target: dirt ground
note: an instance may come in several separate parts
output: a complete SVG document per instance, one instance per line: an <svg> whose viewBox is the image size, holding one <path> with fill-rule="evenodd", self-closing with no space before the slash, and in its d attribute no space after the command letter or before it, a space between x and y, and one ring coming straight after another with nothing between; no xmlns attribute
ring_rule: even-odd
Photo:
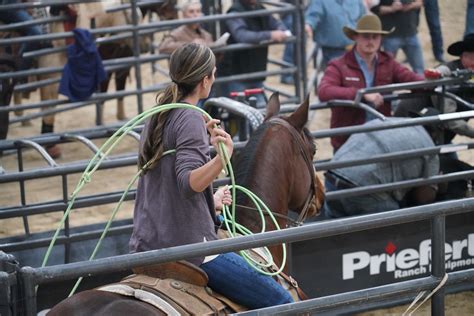
<svg viewBox="0 0 474 316"><path fill-rule="evenodd" d="M466 4L466 0L439 0L443 35L446 49L449 44L462 38L464 24ZM136 166L125 168L115 169L111 171L101 171L95 173L90 184L85 187L81 194L96 194L123 190L136 171ZM58 176L46 179L26 181L27 203L32 203L62 199L61 180ZM86 128L95 126L95 108L90 106L57 115L56 119L55 132L61 132ZM71 216L71 226L102 222L109 217L114 205L107 205L75 210ZM474 315L474 292L466 292L448 296L446 303L447 315ZM61 145L63 156L56 162L63 164L80 161L86 161L92 157L91 152L80 145L72 144ZM29 221L32 232L48 231L55 228L61 217L62 213L52 213L45 215L29 216ZM0 206L11 206L20 204L19 186L8 184L0 184ZM10 126L9 139L14 139L40 134L41 121L37 119L32 121L30 126L23 126L18 124ZM430 67L436 64L431 51L431 43L424 16L420 20L420 37L423 47L426 67ZM23 228L22 219L15 219L3 220L0 226L0 237L23 234ZM310 126L311 130L325 129L329 127L329 111L323 110L312 115ZM31 169L46 165L40 156L32 151L24 151L25 169ZM150 65L143 65L142 72L145 86L161 82L165 78L161 75L152 73ZM318 149L317 159L331 158L332 150L327 139L317 140ZM4 155L0 161L0 165L8 172L15 172L17 168L16 155ZM114 154L137 152L137 142L132 139L126 139L114 152ZM365 316L394 315L401 315L407 306L393 308L360 314ZM108 124L116 122L115 115L115 101L108 101L105 106L104 123ZM125 100L127 116L131 118L137 114L136 97L127 97ZM126 202L117 218L129 218L132 214L132 202ZM288 92L290 87L279 84L279 77L271 77L266 82ZM79 179L80 174L68 177L68 184L69 192L73 191ZM154 105L154 94L144 95L144 108L148 109ZM282 53L282 46L273 46L271 50L271 55L276 58L280 58ZM463 160L474 163L473 153L467 151L459 154ZM428 315L430 311L429 301L416 315ZM127 84L127 89L132 89L135 84L131 79ZM317 98L312 93L310 102L316 102ZM38 94L34 93L31 100L38 100ZM463 138L457 137L454 142L462 142ZM403 54L399 54L398 60L404 60ZM160 63L161 67L166 68L166 63ZM95 144L100 145L104 141L99 141ZM453 58L447 55L448 60Z"/></svg>

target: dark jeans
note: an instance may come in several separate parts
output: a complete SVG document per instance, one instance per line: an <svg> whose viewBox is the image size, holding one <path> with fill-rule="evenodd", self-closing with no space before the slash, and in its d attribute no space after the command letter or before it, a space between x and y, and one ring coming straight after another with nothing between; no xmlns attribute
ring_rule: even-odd
<svg viewBox="0 0 474 316"><path fill-rule="evenodd" d="M439 13L438 0L424 0L425 15L430 34L431 39L432 43L432 48L434 56L437 60L443 60L443 42L440 22Z"/></svg>
<svg viewBox="0 0 474 316"><path fill-rule="evenodd" d="M422 49L418 38L416 34L412 36L400 37L385 37L383 40L383 47L385 51L390 53L394 56L396 56L399 49L402 49L406 56L410 65L415 73L423 75L424 71L424 62Z"/></svg>
<svg viewBox="0 0 474 316"><path fill-rule="evenodd" d="M325 202L322 212L323 212L325 218L337 218L349 216L359 215L382 212L401 208L400 204L392 198L391 198L389 193L381 192L371 194L342 198ZM325 182L325 188L326 192L336 191L346 189L334 186L331 182L326 179Z"/></svg>
<svg viewBox="0 0 474 316"><path fill-rule="evenodd" d="M32 17L24 10L0 10L0 21L6 24L17 23L31 21ZM40 27L37 25L33 26L29 26L18 29L22 36L34 36L43 34ZM21 53L32 51L39 49L39 42L26 42L21 45L20 52ZM26 60L22 58L20 69L25 69L30 68L31 64L31 60ZM0 3L5 4L14 4L19 1L13 0L4 0L0 2Z"/></svg>
<svg viewBox="0 0 474 316"><path fill-rule="evenodd" d="M258 272L254 269L241 257L234 253L225 253L208 262L201 264L201 268L207 273L209 280L208 284L211 289L248 308L254 309L267 307L294 302L289 293L272 278Z"/></svg>
<svg viewBox="0 0 474 316"><path fill-rule="evenodd" d="M465 35L474 33L474 0L467 0L466 23L465 21Z"/></svg>
<svg viewBox="0 0 474 316"><path fill-rule="evenodd" d="M322 64L323 69L325 69L327 65L331 60L339 57L343 55L346 51L346 49L344 48L323 47L322 47L322 53L323 57Z"/></svg>

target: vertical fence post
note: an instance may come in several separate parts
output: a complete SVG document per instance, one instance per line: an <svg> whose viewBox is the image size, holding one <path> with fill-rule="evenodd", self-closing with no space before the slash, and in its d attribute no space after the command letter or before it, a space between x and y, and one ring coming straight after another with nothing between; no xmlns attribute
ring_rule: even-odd
<svg viewBox="0 0 474 316"><path fill-rule="evenodd" d="M23 298L24 309L23 311L25 316L33 316L37 315L37 310L36 283L34 273L34 269L30 267L24 267L20 269L19 279L21 284L21 288L23 289L23 294L22 292Z"/></svg>
<svg viewBox="0 0 474 316"><path fill-rule="evenodd" d="M20 188L20 192L21 206L25 206L26 204L26 198L25 181L20 179L19 184ZM18 171L20 172L24 171L23 166L22 146L18 145L17 151L18 163ZM25 236L28 237L30 236L28 217L26 215L22 216L24 227L25 232Z"/></svg>
<svg viewBox="0 0 474 316"><path fill-rule="evenodd" d="M440 215L435 217L431 221L431 246L432 268L432 275L440 280L444 277L446 271L445 270L445 215ZM431 297L431 309L432 315L437 316L444 316L445 302L444 303L445 295L445 291L443 286Z"/></svg>
<svg viewBox="0 0 474 316"><path fill-rule="evenodd" d="M8 281L9 279L9 274L6 272L0 271L0 315L4 316L2 315L8 316L12 315L11 311L10 302L11 304L10 285Z"/></svg>
<svg viewBox="0 0 474 316"><path fill-rule="evenodd" d="M69 217L67 217L64 224L64 234L66 238L66 241L64 245L64 251L65 249L64 258L64 262L66 263L70 263L71 243L69 238L70 236L70 232ZM62 180L63 200L63 201L66 207L66 209L62 212L65 213L66 211L69 200L68 195L68 190L67 175L65 174L61 176Z"/></svg>
<svg viewBox="0 0 474 316"><path fill-rule="evenodd" d="M296 33L295 53L296 59L297 68L299 73L298 76L301 80L297 80L295 88L296 88L295 94L298 98L298 102L302 102L304 97L306 97L307 93L307 89L306 58L306 46L305 34L304 27L305 29L304 12L304 3L300 0L296 0L294 3L296 7L293 13L293 22ZM301 81L302 83L302 91L301 91Z"/></svg>
<svg viewBox="0 0 474 316"><path fill-rule="evenodd" d="M0 251L0 315L6 315L6 316L18 314L18 302L21 301L18 296L18 288L17 275L19 268L19 264L17 260L13 255Z"/></svg>
<svg viewBox="0 0 474 316"><path fill-rule="evenodd" d="M137 99L138 113L143 113L143 102L142 87L141 68L141 64L138 58L140 57L140 53L139 30L135 28L139 25L137 9L138 9L137 0L131 0L132 16L132 20L134 28L133 31L133 50L135 59L136 59L134 63L135 67L135 72L137 95Z"/></svg>

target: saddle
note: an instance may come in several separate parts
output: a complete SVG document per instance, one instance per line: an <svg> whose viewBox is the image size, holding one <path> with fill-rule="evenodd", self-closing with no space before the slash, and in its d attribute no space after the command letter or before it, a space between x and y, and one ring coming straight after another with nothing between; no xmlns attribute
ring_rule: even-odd
<svg viewBox="0 0 474 316"><path fill-rule="evenodd" d="M206 273L198 267L186 261L178 261L169 263L146 266L133 269L134 274L125 278L118 283L104 286L96 289L98 290L105 291L127 296L131 296L148 303L154 306L167 315L224 315L235 312L247 311L246 308L230 300L207 287L208 277Z"/></svg>
<svg viewBox="0 0 474 316"><path fill-rule="evenodd" d="M208 286L208 276L202 269L186 261L177 261L168 263L145 266L132 269L135 274L125 278L118 283L104 286L96 289L136 298L152 305L167 315L223 315L235 312L247 311L247 309L212 290ZM276 279L292 296L295 301L305 300L306 296L298 286L297 282L291 277L281 273ZM266 262L265 256L258 250L250 250L250 255L255 261ZM218 234L225 238L222 230ZM274 271L276 267L268 269Z"/></svg>

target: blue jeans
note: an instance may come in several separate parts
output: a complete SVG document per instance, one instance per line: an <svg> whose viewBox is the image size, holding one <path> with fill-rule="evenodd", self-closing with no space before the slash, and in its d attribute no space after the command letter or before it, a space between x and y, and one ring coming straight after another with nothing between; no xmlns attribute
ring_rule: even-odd
<svg viewBox="0 0 474 316"><path fill-rule="evenodd" d="M335 218L358 215L383 212L398 209L400 208L400 204L390 196L390 192L381 192L365 195L348 197L346 198L340 198L335 200L327 201L324 204L322 212L326 218ZM325 188L326 192L337 191L343 189L335 187L330 181L325 180Z"/></svg>
<svg viewBox="0 0 474 316"><path fill-rule="evenodd" d="M424 63L422 51L420 43L416 34L408 37L388 37L384 38L383 43L384 50L387 52L392 53L394 57L395 57L399 49L401 48L407 57L408 61L414 72L419 74L423 74L424 70Z"/></svg>
<svg viewBox="0 0 474 316"><path fill-rule="evenodd" d="M272 278L268 276L261 274L251 267L248 264L243 258L234 253L225 253L208 262L204 263L200 266L207 274L209 278L209 287L213 290L225 296L235 302L251 309L256 309L294 302L289 293Z"/></svg>
<svg viewBox="0 0 474 316"><path fill-rule="evenodd" d="M322 48L322 58L323 56L322 62L323 70L331 60L339 57L343 55L346 51L346 49L344 48L323 47Z"/></svg>
<svg viewBox="0 0 474 316"><path fill-rule="evenodd" d="M32 17L24 10L0 10L0 21L7 24L24 22L32 20ZM34 36L43 34L42 29L37 25L32 26L28 26L20 28L19 31L23 36ZM26 42L20 45L20 54L27 52L36 50L40 48L39 42ZM20 64L20 70L31 68L32 63L32 59L26 59L22 58ZM19 1L15 0L2 0L0 3L5 4L15 4Z"/></svg>
<svg viewBox="0 0 474 316"><path fill-rule="evenodd" d="M465 35L474 33L474 0L467 0L466 22L465 25Z"/></svg>
<svg viewBox="0 0 474 316"><path fill-rule="evenodd" d="M438 0L424 0L425 15L431 38L432 42L432 48L434 56L437 60L443 59L443 42L439 14Z"/></svg>
<svg viewBox="0 0 474 316"><path fill-rule="evenodd" d="M230 97L230 92L241 92L247 89L263 88L263 81L235 81L222 84L221 90L222 88L222 96L226 97ZM263 93L254 95L257 99L257 108L266 108L266 99Z"/></svg>

